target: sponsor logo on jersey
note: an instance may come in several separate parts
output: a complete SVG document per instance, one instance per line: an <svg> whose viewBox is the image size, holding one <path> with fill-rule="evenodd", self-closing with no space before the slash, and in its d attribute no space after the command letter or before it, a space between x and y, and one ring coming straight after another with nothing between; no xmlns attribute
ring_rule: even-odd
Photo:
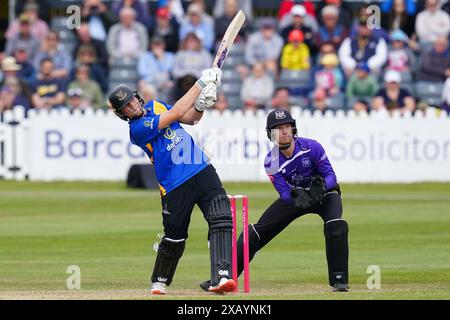
<svg viewBox="0 0 450 320"><path fill-rule="evenodd" d="M325 155L324 153L320 159L320 161L322 161L326 159L327 157L326 153Z"/></svg>
<svg viewBox="0 0 450 320"><path fill-rule="evenodd" d="M177 136L173 139L171 143L167 145L167 151L171 151L175 146L181 142L182 142L183 138L184 137L180 135L178 136Z"/></svg>
<svg viewBox="0 0 450 320"><path fill-rule="evenodd" d="M175 131L173 131L170 127L166 127L164 133L164 137L167 139L172 140L174 139L176 135Z"/></svg>
<svg viewBox="0 0 450 320"><path fill-rule="evenodd" d="M303 158L302 161L302 166L306 168L311 166L311 162L309 158Z"/></svg>
<svg viewBox="0 0 450 320"><path fill-rule="evenodd" d="M148 120L144 121L143 125L146 127L151 127L149 128L153 129L154 118L150 119L152 120Z"/></svg>

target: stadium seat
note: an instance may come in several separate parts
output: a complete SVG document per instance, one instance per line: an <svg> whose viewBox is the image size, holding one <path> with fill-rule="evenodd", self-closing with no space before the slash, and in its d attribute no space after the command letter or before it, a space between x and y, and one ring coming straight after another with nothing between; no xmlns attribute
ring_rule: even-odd
<svg viewBox="0 0 450 320"><path fill-rule="evenodd" d="M138 61L139 60L127 57L126 57L122 58L116 58L112 59L111 64L111 68L124 69L136 69L137 67Z"/></svg>
<svg viewBox="0 0 450 320"><path fill-rule="evenodd" d="M330 109L338 110L339 109L346 109L345 99L345 95L343 94L338 94L340 95L333 96L329 98L329 103L328 105Z"/></svg>
<svg viewBox="0 0 450 320"><path fill-rule="evenodd" d="M308 108L309 104L309 100L306 97L302 96L291 96L289 99L290 104L293 106L297 106L303 108Z"/></svg>
<svg viewBox="0 0 450 320"><path fill-rule="evenodd" d="M431 105L439 105L441 101L441 97L444 84L440 82L432 82L418 81L415 86L415 94L418 99L426 102Z"/></svg>
<svg viewBox="0 0 450 320"><path fill-rule="evenodd" d="M235 81L241 81L240 75L235 71L233 70L228 69L224 69L223 71L222 82Z"/></svg>
<svg viewBox="0 0 450 320"><path fill-rule="evenodd" d="M113 80L120 80L124 81L131 80L136 80L139 78L138 75L137 71L132 69L112 69L110 72L110 79Z"/></svg>
<svg viewBox="0 0 450 320"><path fill-rule="evenodd" d="M294 71L283 69L280 76L280 80L278 84L279 87L286 87L290 89L292 95L306 95L311 88L312 88L311 75L309 71Z"/></svg>
<svg viewBox="0 0 450 320"><path fill-rule="evenodd" d="M222 88L221 88L225 95L240 95L241 85L240 83L224 83L223 85L222 83Z"/></svg>
<svg viewBox="0 0 450 320"><path fill-rule="evenodd" d="M67 18L63 16L56 16L52 18L50 23L51 29L57 31L64 30L68 30L67 27L66 22Z"/></svg>
<svg viewBox="0 0 450 320"><path fill-rule="evenodd" d="M230 110L241 109L242 107L242 103L241 99L239 95L229 95L231 96L227 96L228 104Z"/></svg>

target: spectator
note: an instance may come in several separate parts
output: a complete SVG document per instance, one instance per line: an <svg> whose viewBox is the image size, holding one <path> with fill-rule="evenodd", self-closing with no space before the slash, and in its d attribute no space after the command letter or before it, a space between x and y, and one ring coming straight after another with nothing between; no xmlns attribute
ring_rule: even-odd
<svg viewBox="0 0 450 320"><path fill-rule="evenodd" d="M105 69L97 61L96 53L94 47L90 45L81 45L77 53L76 62L75 68L73 68L71 74L70 79L74 79L75 75L76 67L80 65L88 65L90 72L90 78L97 82L100 86L104 94L108 89L107 74Z"/></svg>
<svg viewBox="0 0 450 320"><path fill-rule="evenodd" d="M152 26L150 35L152 38L158 36L163 38L165 42L167 51L174 53L178 50L179 44L179 24L174 16L170 17L170 12L168 8L163 7L156 10L156 17L154 25Z"/></svg>
<svg viewBox="0 0 450 320"><path fill-rule="evenodd" d="M321 62L321 68L315 72L315 94L317 94L317 91L323 91L327 98L334 96L342 95L341 91L344 86L344 76L339 66L339 60L336 54L327 54L322 57Z"/></svg>
<svg viewBox="0 0 450 320"><path fill-rule="evenodd" d="M27 16L29 21L31 34L39 41L43 41L49 31L47 23L39 18L38 14L39 10L39 4L32 2L25 4L23 14ZM20 31L20 23L21 25L20 18L13 21L9 26L5 35L6 39L10 39L16 36Z"/></svg>
<svg viewBox="0 0 450 320"><path fill-rule="evenodd" d="M20 67L20 69L18 72L18 77L22 79L26 82L29 83L33 83L35 80L36 75L36 71L32 64L29 61L26 48L24 47L19 46L15 52L13 57L17 60L16 61Z"/></svg>
<svg viewBox="0 0 450 320"><path fill-rule="evenodd" d="M191 0L191 4L195 4L200 7L202 14L202 18L204 21L212 26L214 31L214 18L206 12L206 9L205 0Z"/></svg>
<svg viewBox="0 0 450 320"><path fill-rule="evenodd" d="M96 109L104 107L105 103L102 91L98 83L90 78L90 68L86 65L80 65L76 67L75 76L75 80L71 81L68 86L68 92L72 89L76 88L80 88L83 93L82 98L87 104L89 106Z"/></svg>
<svg viewBox="0 0 450 320"><path fill-rule="evenodd" d="M88 22L89 26L89 31L92 37L93 38L102 41L106 41L109 28L113 25L115 21L114 14L108 10L105 4L100 0L84 0L81 12L82 18Z"/></svg>
<svg viewBox="0 0 450 320"><path fill-rule="evenodd" d="M350 30L350 37L354 37L358 34L361 24L364 24L371 29L371 35L376 38L383 38L387 44L390 41L389 34L386 30L381 27L382 26L378 27L379 21L372 19L375 17L373 9L368 5L364 5L359 8L357 16ZM371 19L371 21L368 20Z"/></svg>
<svg viewBox="0 0 450 320"><path fill-rule="evenodd" d="M290 0L284 0L280 3L280 7L278 11L278 20L282 20L286 15L289 15L294 5L301 4L306 10L306 12L314 17L316 17L315 9L314 5L312 1Z"/></svg>
<svg viewBox="0 0 450 320"><path fill-rule="evenodd" d="M107 45L107 49L110 56L114 58L122 58L126 57L131 58L136 58L140 55L145 52L148 47L148 36L146 28L139 22L135 21L136 13L131 7L123 7L120 12L120 22L112 26L108 34Z"/></svg>
<svg viewBox="0 0 450 320"><path fill-rule="evenodd" d="M360 61L356 67L355 71L352 75L347 84L346 89L346 96L348 100L352 102L352 108L356 111L361 111L363 110L368 111L370 100L379 90L378 81L374 76L370 74L370 69L365 61Z"/></svg>
<svg viewBox="0 0 450 320"><path fill-rule="evenodd" d="M319 26L315 17L315 10L312 14L310 10L304 6L309 2L304 2L303 5L298 4L301 1L296 1L297 3L291 7L290 12L284 15L282 19L279 21L278 26L279 30L282 30L288 26L293 24L294 16L296 14L301 14L303 18L303 25L311 29L313 33L317 32Z"/></svg>
<svg viewBox="0 0 450 320"><path fill-rule="evenodd" d="M450 76L450 55L448 47L448 41L446 37L441 36L437 38L437 39L433 45L433 47L427 50L421 54L421 62L419 68L416 79L422 81L441 82L445 81L448 76Z"/></svg>
<svg viewBox="0 0 450 320"><path fill-rule="evenodd" d="M271 98L273 94L274 90L274 82L272 78L266 72L265 67L263 63L254 63L252 70L252 74L245 79L244 79L241 90L241 99L243 102L245 109L251 110L264 109L270 106Z"/></svg>
<svg viewBox="0 0 450 320"><path fill-rule="evenodd" d="M36 54L39 50L40 46L38 39L33 36L31 32L30 22L30 18L25 13L20 15L19 20L19 32L7 40L5 54L9 56L13 55L16 50L19 46L26 48L28 57L32 62Z"/></svg>
<svg viewBox="0 0 450 320"><path fill-rule="evenodd" d="M176 54L172 74L176 82L176 99L182 96L195 82L201 75L202 71L210 67L213 61L211 54L202 47L201 41L195 33L188 33L182 44L181 49Z"/></svg>
<svg viewBox="0 0 450 320"><path fill-rule="evenodd" d="M391 35L391 45L390 49L388 53L388 62L386 68L388 70L395 70L401 72L410 72L411 68L414 64L414 60L415 58L413 52L407 47L408 38L404 32L400 30L395 30Z"/></svg>
<svg viewBox="0 0 450 320"><path fill-rule="evenodd" d="M311 105L313 110L318 110L322 112L322 114L323 114L329 110L331 110L329 107L329 102L330 102L325 91L321 89L317 90L316 89L313 93L312 101Z"/></svg>
<svg viewBox="0 0 450 320"><path fill-rule="evenodd" d="M400 73L398 71L390 70L386 72L384 78L385 86L379 90L373 99L372 105L374 110L378 111L381 110L386 110L390 112L394 110L400 110L402 113L406 111L414 111L415 107L415 101L411 94L410 94L408 90L400 87L401 77Z"/></svg>
<svg viewBox="0 0 450 320"><path fill-rule="evenodd" d="M283 69L294 70L309 70L311 65L310 60L310 52L308 46L304 42L303 32L300 30L292 30L289 35L289 43L285 45L282 52L281 61L281 66Z"/></svg>
<svg viewBox="0 0 450 320"><path fill-rule="evenodd" d="M73 111L78 109L83 110L89 107L90 107L90 105L88 101L84 97L84 93L82 89L77 87L73 87L68 90L67 94L67 98L66 107Z"/></svg>
<svg viewBox="0 0 450 320"><path fill-rule="evenodd" d="M389 32L392 32L396 30L402 30L408 37L412 37L414 33L415 29L416 7L414 0L386 0L381 5L382 12L381 25L382 27Z"/></svg>
<svg viewBox="0 0 450 320"><path fill-rule="evenodd" d="M225 0L225 5L224 14L215 19L215 30L216 42L220 42L222 39L228 27L232 20L239 10L238 4L238 0ZM246 29L245 24L239 31L237 41L245 37Z"/></svg>
<svg viewBox="0 0 450 320"><path fill-rule="evenodd" d="M427 43L434 42L440 37L448 37L450 30L450 18L448 14L444 11L439 8L439 0L426 0L425 5L425 10L421 12L417 16L415 26L416 33L421 43Z"/></svg>
<svg viewBox="0 0 450 320"><path fill-rule="evenodd" d="M444 87L442 93L442 99L441 108L449 113L450 113L450 77L448 77L445 82L444 85Z"/></svg>
<svg viewBox="0 0 450 320"><path fill-rule="evenodd" d="M156 90L152 85L145 82L140 82L138 85L138 92L144 101L148 101L155 100L156 98Z"/></svg>
<svg viewBox="0 0 450 320"><path fill-rule="evenodd" d="M79 48L84 45L88 45L93 47L95 51L98 63L102 65L105 70L108 70L108 55L105 44L104 42L96 39L92 38L89 30L89 25L86 21L82 21L78 29L76 29L77 35L77 43L75 47L74 54L74 58L76 58Z"/></svg>
<svg viewBox="0 0 450 320"><path fill-rule="evenodd" d="M303 32L305 45L307 44L311 52L313 49L313 33L314 35L313 29L305 24L305 18L307 15L305 8L301 5L296 5L292 7L291 13L292 19L292 23L288 25L282 29L281 34L285 43L288 42L288 38L289 34L292 30L300 30Z"/></svg>
<svg viewBox="0 0 450 320"><path fill-rule="evenodd" d="M44 58L40 64L40 69L34 87L32 98L32 103L35 108L40 109L45 109L49 110L55 108L59 108L64 106L65 100L65 90L63 81L53 76L54 69L54 65L51 58Z"/></svg>
<svg viewBox="0 0 450 320"><path fill-rule="evenodd" d="M320 47L324 43L332 43L337 51L338 49L345 38L348 37L348 31L345 26L339 23L339 11L337 7L333 5L329 5L322 8L321 15L323 21L315 38L315 42L316 46Z"/></svg>
<svg viewBox="0 0 450 320"><path fill-rule="evenodd" d="M275 91L272 98L271 104L272 108L279 108L284 110L289 111L292 106L291 101L290 92L289 94L289 89L285 87L280 87L275 90Z"/></svg>
<svg viewBox="0 0 450 320"><path fill-rule="evenodd" d="M121 9L125 7L129 7L134 9L137 15L136 20L142 24L147 28L151 26L151 16L150 18L148 3L141 0L121 0L119 1L112 2L111 6L111 10L117 18L119 17Z"/></svg>
<svg viewBox="0 0 450 320"><path fill-rule="evenodd" d="M26 109L30 109L30 103L26 96L23 95L20 88L20 84L18 78L11 77L6 79L3 84L0 88L0 112L7 110L13 109L13 107L18 106L22 106Z"/></svg>
<svg viewBox="0 0 450 320"><path fill-rule="evenodd" d="M156 35L151 42L151 51L142 54L139 58L137 68L140 79L149 84L154 86L158 93L157 98L163 101L171 100L170 97L170 93L174 85L171 79L171 73L173 68L175 56L174 54L165 50L165 46L164 39Z"/></svg>
<svg viewBox="0 0 450 320"><path fill-rule="evenodd" d="M36 54L33 65L36 70L39 69L40 61L45 58L51 58L54 64L54 71L53 77L62 79L67 82L70 71L72 68L72 63L71 58L66 51L59 47L59 37L58 33L54 31L50 31L47 36L39 53Z"/></svg>
<svg viewBox="0 0 450 320"><path fill-rule="evenodd" d="M271 19L267 18L262 21L260 30L250 35L246 44L245 53L245 57L246 61L249 65L253 65L258 62L263 63L266 69L273 75L277 75L278 61L283 45L283 40L275 31L275 22Z"/></svg>
<svg viewBox="0 0 450 320"><path fill-rule="evenodd" d="M3 57L1 64L1 69L3 76L0 82L0 88L4 86L9 83L9 84L13 83L18 85L18 95L23 96L30 102L31 96L31 90L28 84L25 79L21 78L19 73L21 70L21 66L16 63L16 59L13 57Z"/></svg>
<svg viewBox="0 0 450 320"><path fill-rule="evenodd" d="M336 7L338 10L338 24L344 26L348 31L351 27L351 26L353 19L353 13L351 8L345 3L341 0L327 0L319 2L318 12L322 12L323 8L323 7L331 5ZM319 15L318 18L319 25L321 25L325 24L323 15Z"/></svg>
<svg viewBox="0 0 450 320"><path fill-rule="evenodd" d="M345 39L338 51L339 53L339 58L347 76L351 75L358 62L362 61L366 61L372 72L379 73L381 69L387 61L388 48L385 40L381 36L376 36L368 26L367 23L366 17L363 16L359 21L359 25L356 34Z"/></svg>
<svg viewBox="0 0 450 320"><path fill-rule="evenodd" d="M198 4L193 3L188 7L187 14L187 19L181 23L180 32L180 39L183 41L189 33L195 32L202 42L203 46L206 50L211 51L214 45L215 37L214 32L214 28L213 24L209 22L205 19L203 10Z"/></svg>
<svg viewBox="0 0 450 320"><path fill-rule="evenodd" d="M253 9L252 4L253 0L237 0L237 7L241 9L244 13L246 17L246 20L249 22L253 21ZM215 5L213 9L213 16L216 18L222 17L222 16L226 15L226 4L227 0L216 0Z"/></svg>
<svg viewBox="0 0 450 320"><path fill-rule="evenodd" d="M16 15L18 16L19 15L25 11L25 6L30 3L37 4L37 2L39 2L38 9L38 16L49 25L50 21L51 10L54 6L54 3L50 3L53 1L51 0L15 0L15 6L14 10Z"/></svg>
<svg viewBox="0 0 450 320"><path fill-rule="evenodd" d="M214 104L213 108L221 113L222 113L229 108L229 103L227 98L224 93L219 93L217 99L216 103ZM238 106L233 106L236 107Z"/></svg>

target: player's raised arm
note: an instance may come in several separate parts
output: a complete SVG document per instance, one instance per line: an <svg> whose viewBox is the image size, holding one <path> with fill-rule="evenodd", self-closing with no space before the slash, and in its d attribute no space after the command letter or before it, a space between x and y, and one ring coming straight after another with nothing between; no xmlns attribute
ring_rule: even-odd
<svg viewBox="0 0 450 320"><path fill-rule="evenodd" d="M186 94L175 103L173 107L169 111L162 113L159 120L158 129L161 129L166 127L175 121L179 121L183 123L192 124L201 118L201 114L205 108L209 108L215 103L216 97L216 86L220 85L222 73L220 69L216 68L211 68L203 71L202 75ZM191 108L195 105L195 109ZM195 114L199 112L199 116Z"/></svg>

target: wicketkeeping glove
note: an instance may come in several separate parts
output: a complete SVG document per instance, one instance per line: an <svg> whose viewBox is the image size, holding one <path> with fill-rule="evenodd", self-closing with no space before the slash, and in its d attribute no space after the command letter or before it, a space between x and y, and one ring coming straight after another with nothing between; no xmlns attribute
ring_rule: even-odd
<svg viewBox="0 0 450 320"><path fill-rule="evenodd" d="M204 109L212 107L215 103L217 99L217 88L215 84L211 83L204 88L203 88L201 92L194 102L194 106L197 111L202 112L204 111Z"/></svg>
<svg viewBox="0 0 450 320"><path fill-rule="evenodd" d="M218 68L214 67L214 68L207 69L202 71L202 75L201 76L196 82L196 84L200 86L203 90L208 84L212 83L216 85L216 86L220 86L221 84L222 72L220 68Z"/></svg>
<svg viewBox="0 0 450 320"><path fill-rule="evenodd" d="M291 191L291 195L294 200L295 206L301 209L307 209L316 206L322 205L324 196L326 191L324 179L320 176L315 176L311 178L311 182L308 188L294 187Z"/></svg>

